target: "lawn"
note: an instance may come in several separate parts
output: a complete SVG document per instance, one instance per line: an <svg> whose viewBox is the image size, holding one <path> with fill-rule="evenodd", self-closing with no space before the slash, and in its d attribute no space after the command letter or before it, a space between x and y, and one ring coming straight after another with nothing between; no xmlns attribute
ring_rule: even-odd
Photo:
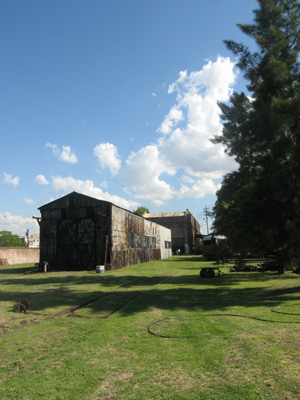
<svg viewBox="0 0 300 400"><path fill-rule="evenodd" d="M0 267L0 400L31 400L35 399L64 400L181 399L281 399L300 399L300 321L299 276L289 272L284 277L272 272L230 273L227 266L221 267L222 275L212 279L199 278L200 268L215 265L204 261L201 256L179 256L166 260L146 263L98 274L94 271L70 272L26 273L31 265L6 266ZM12 313L13 305L25 298L31 303L27 314ZM70 307L84 305L74 310Z"/></svg>

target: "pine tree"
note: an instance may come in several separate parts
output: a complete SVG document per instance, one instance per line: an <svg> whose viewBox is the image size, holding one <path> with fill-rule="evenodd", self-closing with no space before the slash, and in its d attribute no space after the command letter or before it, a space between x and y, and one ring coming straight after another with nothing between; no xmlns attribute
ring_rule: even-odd
<svg viewBox="0 0 300 400"><path fill-rule="evenodd" d="M254 39L258 50L252 53L245 45L230 41L225 41L226 45L238 58L238 66L249 83L247 87L251 97L243 93L234 93L231 99L231 105L220 104L223 122L223 135L214 138L214 143L223 143L226 147L228 154L234 157L239 165L238 170L226 177L218 194L215 209L215 228L229 237L236 237L235 232L240 231L237 241L230 240L240 252L251 250L261 253L270 249L276 252L281 272L289 264L300 261L300 252L298 244L300 240L300 80L299 52L300 48L300 5L298 0L258 0L259 8L254 11L254 24L238 24L242 32ZM230 220L226 218L234 212L236 216Z"/></svg>

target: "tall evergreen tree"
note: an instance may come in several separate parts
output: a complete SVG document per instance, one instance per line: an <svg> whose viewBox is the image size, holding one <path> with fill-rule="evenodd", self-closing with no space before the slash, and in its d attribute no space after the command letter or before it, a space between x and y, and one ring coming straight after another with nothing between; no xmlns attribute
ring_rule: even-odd
<svg viewBox="0 0 300 400"><path fill-rule="evenodd" d="M258 50L254 52L242 44L231 41L225 41L226 45L238 58L238 66L249 83L247 87L251 95L250 99L245 93L234 93L231 99L231 105L220 104L224 123L223 135L214 138L214 143L223 143L229 155L234 156L239 165L238 170L226 176L218 193L215 208L215 228L229 237L236 250L263 252L271 249L276 252L281 271L292 262L300 260L300 250L298 244L300 240L300 67L299 63L300 39L300 5L298 0L258 0L259 8L254 11L254 24L238 24L242 32L254 39Z"/></svg>

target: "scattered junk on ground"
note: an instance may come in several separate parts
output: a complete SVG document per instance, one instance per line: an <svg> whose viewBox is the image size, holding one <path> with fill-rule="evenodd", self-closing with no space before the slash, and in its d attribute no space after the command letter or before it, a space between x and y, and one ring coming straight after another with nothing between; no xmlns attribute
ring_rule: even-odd
<svg viewBox="0 0 300 400"><path fill-rule="evenodd" d="M275 257L270 257L266 258L245 258L227 259L228 263L234 263L234 265L230 268L230 272L244 272L259 271L263 272L268 271L274 271L278 269L278 265Z"/></svg>
<svg viewBox="0 0 300 400"><path fill-rule="evenodd" d="M201 268L200 273L200 277L203 278L214 278L216 275L219 276L221 275L221 271L220 271L219 267L209 267L205 268Z"/></svg>
<svg viewBox="0 0 300 400"><path fill-rule="evenodd" d="M14 312L18 313L22 313L22 312L26 314L27 312L28 307L29 309L29 301L27 300L22 300L21 302L14 305L13 310Z"/></svg>
<svg viewBox="0 0 300 400"><path fill-rule="evenodd" d="M26 274L30 274L36 272L48 272L50 271L50 267L48 262L46 261L44 261L40 263L35 263L35 266L33 268L26 270Z"/></svg>

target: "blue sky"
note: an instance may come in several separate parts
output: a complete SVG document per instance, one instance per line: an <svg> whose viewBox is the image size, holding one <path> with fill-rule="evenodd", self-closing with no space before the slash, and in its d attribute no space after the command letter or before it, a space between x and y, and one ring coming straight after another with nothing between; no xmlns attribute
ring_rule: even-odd
<svg viewBox="0 0 300 400"><path fill-rule="evenodd" d="M235 68L235 58L225 47L223 40L230 39L253 45L240 31L235 24L252 22L256 0L79 0L32 1L14 0L0 2L0 121L1 143L0 172L0 230L5 229L23 235L28 228L31 233L38 233L38 226L32 216L39 216L39 207L70 192L75 191L112 202L132 211L142 204L152 212L169 212L189 210L203 226L203 210L206 205L212 210L216 199L215 195L224 174L235 168L234 161L225 155L222 146L213 145L209 140L214 134L220 134L222 129L217 101L228 101L231 90L245 90L242 74Z"/></svg>

